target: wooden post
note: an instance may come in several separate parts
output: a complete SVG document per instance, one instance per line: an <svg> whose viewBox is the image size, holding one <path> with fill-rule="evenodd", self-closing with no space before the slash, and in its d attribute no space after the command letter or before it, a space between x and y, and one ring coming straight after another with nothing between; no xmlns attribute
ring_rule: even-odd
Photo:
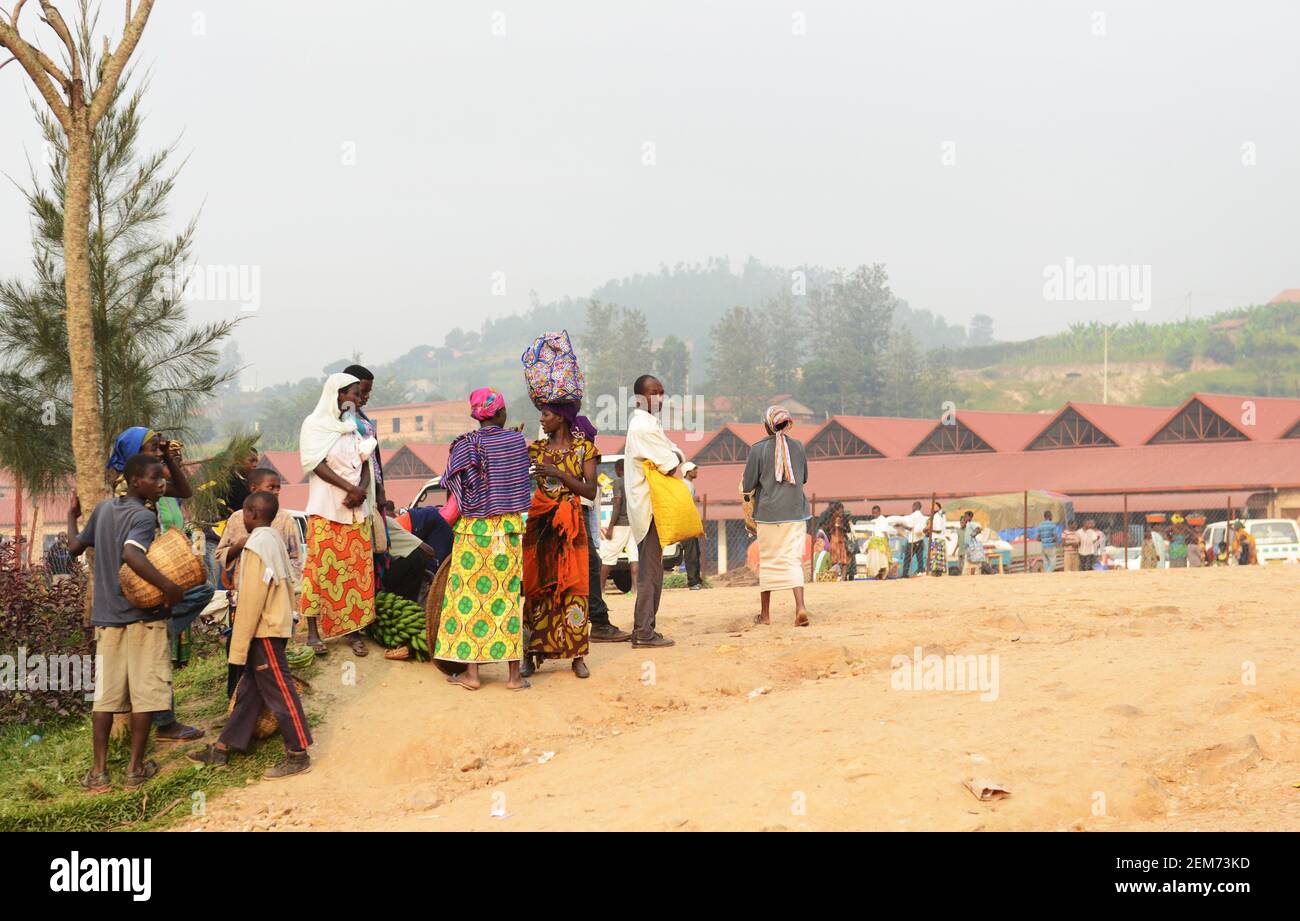
<svg viewBox="0 0 1300 921"><path fill-rule="evenodd" d="M1123 529L1124 537L1123 541L1124 559L1124 567L1126 571L1129 566L1128 556L1129 542L1129 520L1127 494L1125 493L1123 497Z"/></svg>
<svg viewBox="0 0 1300 921"><path fill-rule="evenodd" d="M24 535L22 523L23 519L22 512L23 494L21 474L14 471L14 490L15 536L15 551L14 562L15 572L21 572L23 568L22 561L23 557L22 548Z"/></svg>
<svg viewBox="0 0 1300 921"><path fill-rule="evenodd" d="M727 520L723 519L719 519L718 524L717 552L718 564L718 575L724 574L728 571L727 550Z"/></svg>
<svg viewBox="0 0 1300 921"><path fill-rule="evenodd" d="M1226 496L1226 507L1224 541L1227 557L1226 563L1231 566L1234 561L1232 550L1233 546L1231 536L1232 532L1231 527L1232 512L1231 493Z"/></svg>
<svg viewBox="0 0 1300 921"><path fill-rule="evenodd" d="M704 565L703 555L705 552L707 541L707 494L702 497L701 503L702 505L701 522L704 528L704 533L699 543L701 558L700 562L701 566L701 572L703 572L703 563Z"/></svg>
<svg viewBox="0 0 1300 921"><path fill-rule="evenodd" d="M1029 518L1028 513L1028 491L1025 490L1023 496L1023 514L1024 530L1022 556L1025 574L1030 572L1028 561L1028 522Z"/></svg>

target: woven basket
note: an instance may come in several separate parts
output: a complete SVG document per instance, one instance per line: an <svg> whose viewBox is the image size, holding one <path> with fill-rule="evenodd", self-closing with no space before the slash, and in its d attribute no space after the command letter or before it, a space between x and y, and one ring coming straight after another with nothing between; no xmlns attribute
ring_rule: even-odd
<svg viewBox="0 0 1300 921"><path fill-rule="evenodd" d="M427 645L432 662L437 669L449 676L457 675L466 670L466 664L432 658L435 650L440 626L443 600L452 562L452 553L442 562L428 591L425 604Z"/></svg>
<svg viewBox="0 0 1300 921"><path fill-rule="evenodd" d="M254 730L254 738L258 740L264 740L279 732L278 722L270 709L264 707L257 719ZM310 686L307 682L296 675L291 675L300 698ZM227 716L232 713L238 696L238 685L235 692L231 696L227 710Z"/></svg>
<svg viewBox="0 0 1300 921"><path fill-rule="evenodd" d="M206 579L203 561L194 555L189 542L181 530L170 530L154 540L147 553L148 560L165 576L174 582L184 591L202 584ZM163 605L164 597L162 592L135 573L128 565L123 564L118 571L123 594L136 608L147 609Z"/></svg>

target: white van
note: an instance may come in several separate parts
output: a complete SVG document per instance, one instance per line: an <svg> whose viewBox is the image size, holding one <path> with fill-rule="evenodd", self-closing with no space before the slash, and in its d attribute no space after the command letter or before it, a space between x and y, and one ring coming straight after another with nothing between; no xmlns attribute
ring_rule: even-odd
<svg viewBox="0 0 1300 921"><path fill-rule="evenodd" d="M1300 563L1300 527L1293 519L1244 519L1246 530L1255 539L1259 563ZM1230 549L1232 541L1227 531L1227 522L1220 521L1206 525L1203 534L1208 554L1219 544L1226 541Z"/></svg>

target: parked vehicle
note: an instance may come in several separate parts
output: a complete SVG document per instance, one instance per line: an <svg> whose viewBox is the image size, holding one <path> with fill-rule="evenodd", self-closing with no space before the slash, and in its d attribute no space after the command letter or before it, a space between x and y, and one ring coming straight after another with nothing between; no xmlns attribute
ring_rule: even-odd
<svg viewBox="0 0 1300 921"><path fill-rule="evenodd" d="M288 510L288 513L293 519L298 528L300 539L303 547L306 548L307 538L307 516L305 512L294 510Z"/></svg>
<svg viewBox="0 0 1300 921"><path fill-rule="evenodd" d="M407 507L408 509L424 506L443 506L447 500L447 492L441 485L441 476L435 476L425 482L416 496Z"/></svg>
<svg viewBox="0 0 1300 921"><path fill-rule="evenodd" d="M1246 530L1255 539L1259 563L1300 563L1300 526L1292 519L1244 519ZM1233 541L1227 531L1227 522L1221 521L1206 525L1203 534L1208 553L1225 540L1230 548Z"/></svg>

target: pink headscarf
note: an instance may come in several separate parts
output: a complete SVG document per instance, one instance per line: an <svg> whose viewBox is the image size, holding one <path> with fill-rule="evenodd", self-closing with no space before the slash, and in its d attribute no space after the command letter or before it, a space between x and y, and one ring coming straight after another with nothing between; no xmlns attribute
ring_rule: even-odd
<svg viewBox="0 0 1300 921"><path fill-rule="evenodd" d="M483 387L472 392L469 399L472 418L476 420L483 421L491 418L505 408L505 401L501 393L490 387Z"/></svg>

